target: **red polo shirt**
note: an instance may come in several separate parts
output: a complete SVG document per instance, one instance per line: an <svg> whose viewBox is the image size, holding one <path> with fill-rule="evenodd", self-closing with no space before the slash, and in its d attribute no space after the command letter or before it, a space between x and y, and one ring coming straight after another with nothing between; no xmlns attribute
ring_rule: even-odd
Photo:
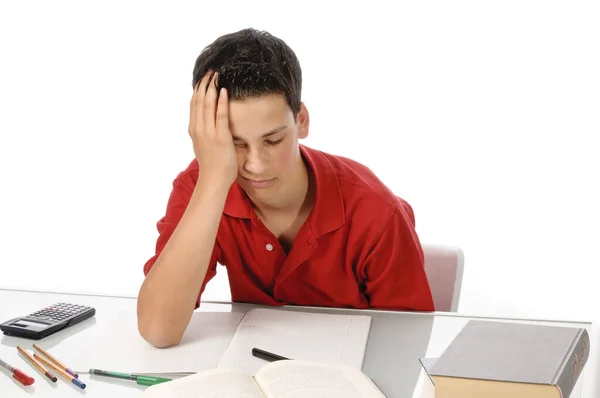
<svg viewBox="0 0 600 398"><path fill-rule="evenodd" d="M257 217L246 194L235 181L228 194L220 224L212 257L203 285L199 289L199 301L206 284L217 273L217 263L227 267L232 301L284 306L288 304L312 306L419 310L424 311L435 310L424 267L422 249L415 230L414 214L409 204L396 196L366 167L349 159L329 154L300 145L301 153L314 176L316 191L315 204L307 220L299 231L287 256L276 238ZM160 254L181 218L193 192L199 173L197 160L193 160L175 179L165 215L157 224L159 235L154 256L143 267L146 276Z"/></svg>

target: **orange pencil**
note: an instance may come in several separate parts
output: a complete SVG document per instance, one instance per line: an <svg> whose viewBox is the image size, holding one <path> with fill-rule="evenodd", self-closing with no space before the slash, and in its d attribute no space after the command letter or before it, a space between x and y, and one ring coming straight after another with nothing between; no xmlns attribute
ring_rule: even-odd
<svg viewBox="0 0 600 398"><path fill-rule="evenodd" d="M17 346L18 351L32 364L43 374L49 379L53 382L57 382L57 378L46 370L43 366L36 361L30 354L19 346Z"/></svg>
<svg viewBox="0 0 600 398"><path fill-rule="evenodd" d="M51 355L36 344L33 344L33 348L38 351L63 370L74 377L76 378L80 377L75 372L68 368Z"/></svg>
<svg viewBox="0 0 600 398"><path fill-rule="evenodd" d="M34 358L41 362L47 366L53 369L60 375L74 384L82 389L85 389L86 387L85 383L82 382L71 375L62 370L52 363L40 356L34 353Z"/></svg>

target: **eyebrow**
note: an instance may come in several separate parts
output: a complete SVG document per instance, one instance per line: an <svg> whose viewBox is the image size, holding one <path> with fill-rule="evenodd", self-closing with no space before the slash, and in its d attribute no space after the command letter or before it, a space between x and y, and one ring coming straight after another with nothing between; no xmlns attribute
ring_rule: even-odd
<svg viewBox="0 0 600 398"><path fill-rule="evenodd" d="M288 127L287 125L283 125L268 132L262 135L261 138L265 138L276 134ZM243 138L242 138L238 136L234 135L232 136L233 140L238 140L243 141Z"/></svg>

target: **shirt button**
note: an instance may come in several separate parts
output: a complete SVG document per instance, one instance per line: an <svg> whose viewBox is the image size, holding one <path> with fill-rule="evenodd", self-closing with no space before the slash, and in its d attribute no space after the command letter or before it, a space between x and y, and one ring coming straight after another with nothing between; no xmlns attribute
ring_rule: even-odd
<svg viewBox="0 0 600 398"><path fill-rule="evenodd" d="M268 251L272 251L273 249L273 245L269 243L270 244L266 244L266 248Z"/></svg>

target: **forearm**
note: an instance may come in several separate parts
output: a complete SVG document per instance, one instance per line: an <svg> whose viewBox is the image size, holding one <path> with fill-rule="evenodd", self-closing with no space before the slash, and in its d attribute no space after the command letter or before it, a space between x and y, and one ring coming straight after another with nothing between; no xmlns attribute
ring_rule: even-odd
<svg viewBox="0 0 600 398"><path fill-rule="evenodd" d="M153 345L163 347L178 344L189 322L209 265L228 190L216 184L198 182L189 203L181 219L157 260L143 282L138 298L138 325L141 335Z"/></svg>

